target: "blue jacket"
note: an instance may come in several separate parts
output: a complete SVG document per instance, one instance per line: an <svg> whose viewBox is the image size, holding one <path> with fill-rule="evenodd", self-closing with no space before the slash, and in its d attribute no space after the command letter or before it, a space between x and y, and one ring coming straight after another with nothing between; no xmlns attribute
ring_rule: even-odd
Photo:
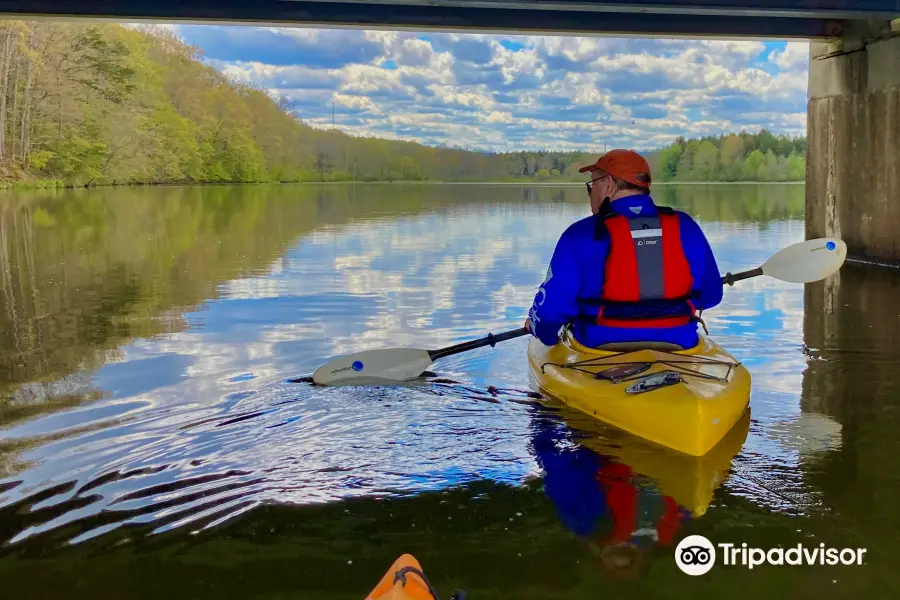
<svg viewBox="0 0 900 600"><path fill-rule="evenodd" d="M655 341L674 343L686 348L698 343L697 322L670 328L619 328L600 326L576 318L579 312L577 298L599 298L604 285L605 263L609 248L609 238L595 240L595 216L590 216L571 225L562 235L557 244L544 282L537 293L529 314L533 334L548 346L556 343L560 327L572 322L574 337L585 346L596 347L606 343L623 342ZM710 309L722 302L723 284L713 252L702 230L690 216L680 211L675 211L679 218L681 241L692 273L694 294L692 301L698 310ZM617 199L610 204L613 212L630 218L655 216L658 210L649 195L636 195Z"/></svg>

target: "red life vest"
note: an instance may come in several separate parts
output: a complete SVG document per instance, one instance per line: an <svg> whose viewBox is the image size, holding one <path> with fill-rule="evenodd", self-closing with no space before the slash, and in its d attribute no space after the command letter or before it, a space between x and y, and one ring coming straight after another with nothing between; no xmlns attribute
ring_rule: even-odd
<svg viewBox="0 0 900 600"><path fill-rule="evenodd" d="M613 213L607 204L598 215L598 228L604 228L609 238L609 250L605 265L604 283L600 298L587 302L594 307L587 315L596 325L630 328L665 328L690 324L695 318L696 309L690 300L693 283L690 267L681 242L679 218L671 208L657 207L657 216L631 218Z"/></svg>

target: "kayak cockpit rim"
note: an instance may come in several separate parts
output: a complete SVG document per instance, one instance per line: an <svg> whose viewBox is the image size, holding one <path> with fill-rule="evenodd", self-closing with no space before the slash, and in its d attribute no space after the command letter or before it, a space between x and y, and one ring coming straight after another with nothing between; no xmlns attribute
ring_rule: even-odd
<svg viewBox="0 0 900 600"><path fill-rule="evenodd" d="M651 347L642 348L636 344L634 349L619 351L605 351L601 349L582 347L572 335L570 327L565 327L559 340L571 350L584 353L598 354L593 357L565 363L546 362L540 365L542 374L546 374L545 367L550 366L578 371L600 379L603 372L617 367L634 366L638 369L633 374L609 379L616 384L644 377L647 370L655 364L676 369L680 374L721 382L726 382L735 368L741 366L741 362L724 360L693 354L704 343L701 339L696 346L678 351ZM721 376L703 372L696 369L711 366L719 366L727 368L725 374ZM624 357L645 352L653 352L654 360L620 360ZM592 368L603 368L600 370L592 370Z"/></svg>
<svg viewBox="0 0 900 600"><path fill-rule="evenodd" d="M740 366L741 362L733 362L701 357L690 357L669 352L677 360L671 359L620 361L609 361L635 352L623 352L605 357L594 358L566 363L557 363L549 362L541 364L541 372L546 374L545 367L550 366L570 369L590 375L596 378L605 371L607 367L613 367L635 365L645 365L649 368L654 365L660 365L675 368L682 374L720 382L727 382L734 368ZM727 368L726 373L720 376L702 372L682 365L707 366L721 366ZM615 379L613 383L620 383L643 377L646 369L640 371L628 377ZM598 371L590 370L590 367L605 367ZM660 351L653 351L657 353L664 353Z"/></svg>

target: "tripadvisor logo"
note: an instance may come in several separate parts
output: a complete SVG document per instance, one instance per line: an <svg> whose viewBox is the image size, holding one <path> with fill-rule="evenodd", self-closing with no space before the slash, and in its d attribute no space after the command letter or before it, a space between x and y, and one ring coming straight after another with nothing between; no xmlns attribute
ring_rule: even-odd
<svg viewBox="0 0 900 600"><path fill-rule="evenodd" d="M819 565L823 566L850 565L862 565L867 548L831 548L822 543L813 547L806 547L801 544L787 548L776 547L767 550L748 546L748 544L720 543L714 546L710 540L701 535L692 535L681 540L675 551L675 561L680 570L688 575L697 576L709 572L717 562L724 566L739 566L751 569L762 565L785 566Z"/></svg>
<svg viewBox="0 0 900 600"><path fill-rule="evenodd" d="M693 576L702 575L706 573L714 566L716 557L716 551L714 546L708 539L703 536L697 535L692 535L683 539L676 548L675 557L677 566L685 573Z"/></svg>

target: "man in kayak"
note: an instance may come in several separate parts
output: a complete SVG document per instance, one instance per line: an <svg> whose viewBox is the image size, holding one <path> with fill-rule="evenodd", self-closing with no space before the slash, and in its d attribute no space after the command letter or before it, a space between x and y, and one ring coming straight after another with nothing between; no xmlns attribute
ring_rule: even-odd
<svg viewBox="0 0 900 600"><path fill-rule="evenodd" d="M636 342L662 342L689 349L698 343L698 312L718 305L722 300L723 286L716 261L706 237L695 221L686 213L655 205L650 195L651 178L649 164L637 152L617 149L604 154L593 164L581 168L579 172L590 171L591 179L586 185L593 214L569 226L558 241L545 279L535 297L524 326L547 346L555 344L561 327L571 324L574 337L584 345L596 348L606 344Z"/></svg>

